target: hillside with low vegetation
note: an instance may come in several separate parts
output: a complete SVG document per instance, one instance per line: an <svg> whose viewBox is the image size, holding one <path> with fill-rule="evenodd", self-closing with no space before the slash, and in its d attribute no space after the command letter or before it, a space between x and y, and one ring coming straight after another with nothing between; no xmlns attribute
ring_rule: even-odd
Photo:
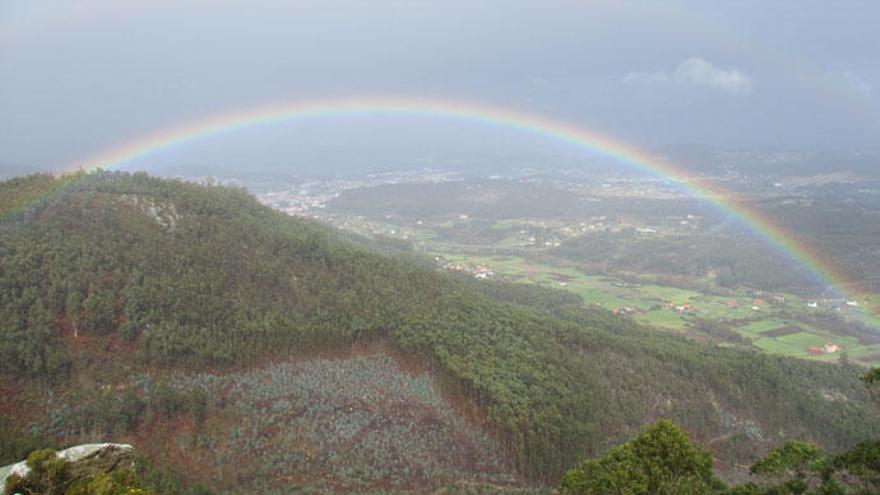
<svg viewBox="0 0 880 495"><path fill-rule="evenodd" d="M810 440L833 453L880 434L880 423L858 378L860 370L849 365L816 363L682 339L598 309L585 309L552 292L504 285L478 285L344 239L332 229L261 206L244 190L157 179L143 174L97 172L58 178L40 175L0 182L0 421L6 425L1 452L17 461L35 444L127 439L170 475L225 491L302 486L348 491L426 489L459 482L499 487L555 484L566 470L623 442L657 418L671 418L716 455L721 476L737 476L764 453L790 439ZM381 347L379 354L351 353L373 345Z"/></svg>

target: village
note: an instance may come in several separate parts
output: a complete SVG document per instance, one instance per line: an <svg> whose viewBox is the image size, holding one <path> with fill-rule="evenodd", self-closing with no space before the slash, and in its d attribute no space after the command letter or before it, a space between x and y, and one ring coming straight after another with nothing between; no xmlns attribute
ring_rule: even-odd
<svg viewBox="0 0 880 495"><path fill-rule="evenodd" d="M325 208L328 202L338 197L345 191L391 184L429 184L460 180L460 173L427 169L412 169L369 174L344 178L332 178L320 179L314 178L292 179L287 183L272 182L270 186L259 184L250 188L257 190L256 195L259 201L273 208L292 215L311 216L317 218L326 218L317 212Z"/></svg>

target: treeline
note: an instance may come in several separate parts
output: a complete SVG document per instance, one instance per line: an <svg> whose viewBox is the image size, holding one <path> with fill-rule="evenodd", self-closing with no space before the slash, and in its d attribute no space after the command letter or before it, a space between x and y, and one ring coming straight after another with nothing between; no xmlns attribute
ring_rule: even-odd
<svg viewBox="0 0 880 495"><path fill-rule="evenodd" d="M23 431L15 428L11 421L4 414L0 413L0 465L5 465L17 462L25 458L30 452L55 445L50 437L33 431Z"/></svg>
<svg viewBox="0 0 880 495"><path fill-rule="evenodd" d="M771 291L778 290L803 294L820 294L826 288L806 269L769 246L750 232L744 232L728 221L708 217L703 221L716 226L706 231L651 236L637 233L633 228L617 233L600 233L567 240L551 254L589 265L591 269L610 272L646 273L704 279L709 276L721 287L746 287ZM873 247L880 236L880 203L864 194L859 201L850 201L850 196L830 196L815 198L776 198L759 201L755 205L776 223L801 236L805 242L820 248L822 256L840 265L867 290L880 290L880 257ZM637 218L652 218L649 213L640 213Z"/></svg>
<svg viewBox="0 0 880 495"><path fill-rule="evenodd" d="M496 301L530 307L537 310L554 314L564 309L581 306L584 302L580 296L572 292L563 290L544 287L534 284L528 284L516 283L499 280L479 280L468 274L453 272L449 272L444 275L455 279L459 284L466 285L469 289L487 296Z"/></svg>
<svg viewBox="0 0 880 495"><path fill-rule="evenodd" d="M119 437L133 431L142 424L151 424L158 420L179 416L187 416L198 429L205 420L208 410L208 396L202 391L182 392L173 388L165 382L139 387L143 390L128 388L123 390L105 389L76 389L67 397L68 404L49 413L51 420L53 434L68 438L84 438L95 439Z"/></svg>
<svg viewBox="0 0 880 495"><path fill-rule="evenodd" d="M801 441L790 441L772 450L750 467L750 481L728 487L712 470L712 455L701 446L693 445L685 432L669 420L661 420L646 428L632 440L611 449L600 457L586 460L579 466L567 472L560 485L560 492L566 495L602 495L611 493L665 495L867 495L880 492L880 441L864 441L842 454L825 454L813 444Z"/></svg>
<svg viewBox="0 0 880 495"><path fill-rule="evenodd" d="M616 234L604 233L567 240L552 251L553 255L581 263L592 270L609 273L642 273L673 277L686 277L697 280L711 280L720 286L730 288L744 287L771 291L778 290L802 294L814 294L822 290L811 273L750 235L737 233L733 231L704 234L689 234L653 236L640 234L630 229Z"/></svg>
<svg viewBox="0 0 880 495"><path fill-rule="evenodd" d="M875 292L880 291L880 252L874 248L880 238L880 199L874 194L863 194L857 189L864 186L857 184L847 184L839 189L828 186L829 192L814 191L809 201L777 201L759 205L766 212L791 231L800 233L812 244L821 249L822 255L841 265L852 279L863 284L863 288Z"/></svg>
<svg viewBox="0 0 880 495"><path fill-rule="evenodd" d="M728 462L752 455L756 447L781 436L809 438L833 450L847 447L880 431L880 424L867 408L868 399L849 368L767 356L744 350L722 349L657 333L599 309L579 309L570 295L506 285L477 285L340 240L336 233L309 220L293 218L259 205L246 191L156 179L143 174L96 173L58 179L37 176L1 184L2 191L41 190L41 199L25 207L8 208L0 223L0 371L7 380L17 376L64 381L81 362L83 349L102 348L95 342L133 351L103 365L123 371L142 365L205 367L252 364L265 360L383 336L433 366L443 384L485 414L486 422L523 474L533 480L554 480L576 459L597 453L628 438L650 419L669 416L703 439L719 438ZM110 416L92 429L124 429L136 423L141 405L134 399L121 404L105 403ZM827 390L846 398L838 403L825 397Z"/></svg>
<svg viewBox="0 0 880 495"><path fill-rule="evenodd" d="M577 467L568 471L561 481L560 490L564 495L596 495L612 493L621 493L665 495L683 494L704 495L866 495L880 492L880 439L863 440L843 453L827 454L810 442L790 440L769 452L750 467L750 481L727 487L713 471L712 455L702 445L693 445L687 434L670 420L660 420L644 429L639 435L623 444L610 449L600 457L585 460ZM860 376L876 401L879 395L880 369L874 369Z"/></svg>

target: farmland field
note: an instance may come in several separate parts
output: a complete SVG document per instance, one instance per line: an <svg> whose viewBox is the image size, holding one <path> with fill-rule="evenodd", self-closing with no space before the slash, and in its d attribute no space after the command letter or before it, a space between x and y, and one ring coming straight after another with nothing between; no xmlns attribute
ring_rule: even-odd
<svg viewBox="0 0 880 495"><path fill-rule="evenodd" d="M587 274L563 262L537 260L515 255L477 255L437 251L433 255L464 266L486 265L493 270L498 278L520 283L530 283L570 291L580 296L585 303L596 305L612 310L631 307L633 317L638 321L668 330L688 333L697 318L722 322L757 348L770 353L824 361L840 360L840 354L818 354L810 352L809 348L820 347L827 343L835 343L845 352L847 357L868 364L880 363L880 345L866 345L854 337L837 335L827 330L794 319L789 315L823 311L804 308L804 299L792 294L776 295L779 299L768 301L756 297L745 290L732 290L722 295L645 282L633 283L609 276ZM796 329L775 336L774 331L781 328ZM675 306L690 305L689 310L677 311Z"/></svg>

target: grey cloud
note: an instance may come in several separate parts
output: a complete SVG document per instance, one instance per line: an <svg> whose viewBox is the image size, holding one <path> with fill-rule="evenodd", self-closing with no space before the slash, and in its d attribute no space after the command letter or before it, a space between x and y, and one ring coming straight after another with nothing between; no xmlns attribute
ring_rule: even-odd
<svg viewBox="0 0 880 495"><path fill-rule="evenodd" d="M543 114L595 128L643 146L691 142L728 146L876 148L880 125L880 64L879 2L803 0L717 2L708 0L556 1L514 0L510 9L491 1L333 0L154 0L147 2L109 2L105 0L0 0L0 170L12 163L62 169L91 154L166 128L253 106L275 102L376 95L459 99ZM464 147L458 125L414 126L437 118L407 119L397 116L374 120L351 116L243 131L156 153L143 163L205 162L287 164L349 159L352 140L358 137L370 148L350 160L406 161L428 149L433 156L487 156L512 144L489 144L493 126L467 127L475 145ZM398 143L403 132L413 144L407 156Z"/></svg>

